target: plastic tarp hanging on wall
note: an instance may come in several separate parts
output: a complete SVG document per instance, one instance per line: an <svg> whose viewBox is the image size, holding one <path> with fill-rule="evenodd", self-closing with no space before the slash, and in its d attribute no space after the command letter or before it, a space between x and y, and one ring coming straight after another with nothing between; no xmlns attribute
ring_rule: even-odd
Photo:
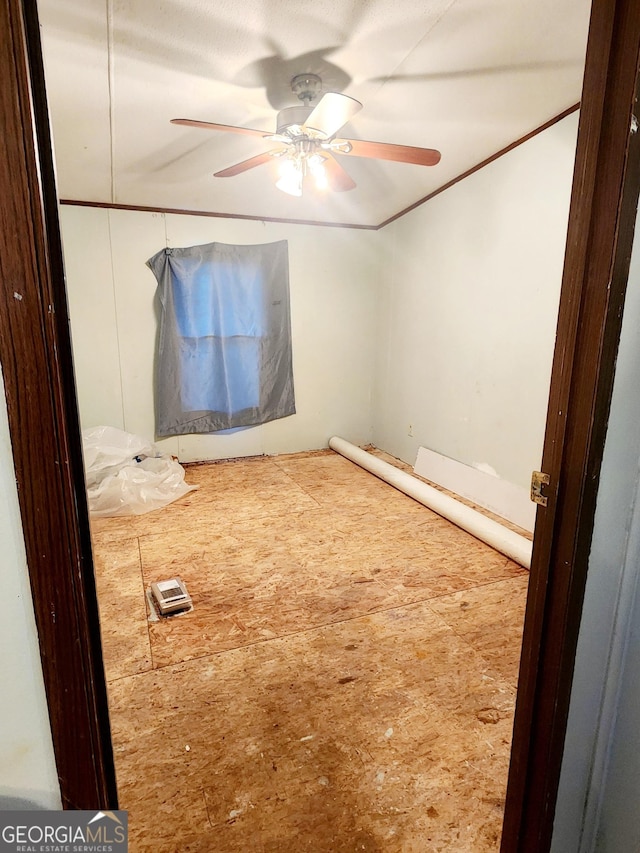
<svg viewBox="0 0 640 853"><path fill-rule="evenodd" d="M165 506L199 487L186 484L184 468L172 457L159 451L157 447L142 437L108 426L82 430L86 482L89 510L92 515L105 517L116 516L141 515Z"/></svg>
<svg viewBox="0 0 640 853"><path fill-rule="evenodd" d="M147 264L156 277L160 313L155 376L156 437L197 433L206 434L238 427L254 426L295 414L289 292L288 241L277 241L272 243L245 245L214 243L183 248L165 248L148 260Z"/></svg>

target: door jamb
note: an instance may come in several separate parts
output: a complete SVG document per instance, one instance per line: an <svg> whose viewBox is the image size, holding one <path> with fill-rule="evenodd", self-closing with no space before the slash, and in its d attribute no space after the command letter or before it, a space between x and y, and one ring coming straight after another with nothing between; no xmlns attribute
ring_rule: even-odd
<svg viewBox="0 0 640 853"><path fill-rule="evenodd" d="M640 184L640 133L630 133L636 100L640 31L640 4L635 0L593 0L556 341L543 455L542 470L550 475L550 491L547 508L538 508L527 604L501 852L539 853L550 849L579 628L587 574L601 464L608 421Z"/></svg>
<svg viewBox="0 0 640 853"><path fill-rule="evenodd" d="M54 170L35 0L0 0L0 126L4 127L0 156L0 353L22 523L54 750L63 806L74 809L117 808L117 796L101 645L68 318Z"/></svg>

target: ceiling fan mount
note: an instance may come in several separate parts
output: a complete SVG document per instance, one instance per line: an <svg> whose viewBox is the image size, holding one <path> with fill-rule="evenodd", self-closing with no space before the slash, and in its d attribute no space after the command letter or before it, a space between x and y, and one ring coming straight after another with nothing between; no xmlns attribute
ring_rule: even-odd
<svg viewBox="0 0 640 853"><path fill-rule="evenodd" d="M280 147L262 153L215 173L214 177L232 177L265 163L279 161L280 178L275 186L294 196L302 195L303 181L309 176L314 177L317 188L344 191L354 189L356 184L334 155L346 155L423 165L436 165L440 159L440 152L436 150L395 144L336 138L336 134L362 108L362 104L350 96L328 91L318 98L322 91L322 79L312 72L294 76L290 88L304 105L284 108L277 115L275 134L253 129L188 119L171 119L176 124L254 136L276 144Z"/></svg>
<svg viewBox="0 0 640 853"><path fill-rule="evenodd" d="M291 88L294 94L308 107L310 102L316 99L322 90L322 81L319 75L310 73L296 75L291 81Z"/></svg>

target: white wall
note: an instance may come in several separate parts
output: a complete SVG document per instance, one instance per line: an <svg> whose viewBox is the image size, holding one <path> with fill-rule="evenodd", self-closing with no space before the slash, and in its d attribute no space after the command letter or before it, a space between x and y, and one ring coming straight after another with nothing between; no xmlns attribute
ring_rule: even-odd
<svg viewBox="0 0 640 853"><path fill-rule="evenodd" d="M637 803L640 786L640 602L637 589L640 570L640 332L640 217L636 229L610 415L598 494L584 605L582 614L552 846L553 853L623 853L640 849L640 814Z"/></svg>
<svg viewBox="0 0 640 853"><path fill-rule="evenodd" d="M154 309L155 278L144 263L164 246L187 246L211 242L258 243L287 239L289 245L291 312L296 415L273 422L221 435L185 436L158 441L159 445L184 461L299 451L324 447L333 433L345 435L360 445L371 441L373 371L379 270L375 232L189 216L62 206L61 217L75 361L82 427L108 424L148 437L154 437L152 382L157 320Z"/></svg>
<svg viewBox="0 0 640 853"><path fill-rule="evenodd" d="M532 470L540 465L566 235L577 130L576 113L518 147L382 230L385 274L382 296L374 412L374 443L413 465L420 445L468 464L487 463L504 479L528 488Z"/></svg>
<svg viewBox="0 0 640 853"><path fill-rule="evenodd" d="M2 584L0 631L0 683L2 687L2 700L0 704L0 810L12 808L61 808L59 788L55 764L28 576L8 425L3 382L0 374L0 543L0 561Z"/></svg>

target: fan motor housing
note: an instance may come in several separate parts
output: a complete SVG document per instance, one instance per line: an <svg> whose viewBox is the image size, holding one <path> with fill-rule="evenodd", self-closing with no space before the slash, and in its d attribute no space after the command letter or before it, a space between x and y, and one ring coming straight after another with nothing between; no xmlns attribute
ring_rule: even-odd
<svg viewBox="0 0 640 853"><path fill-rule="evenodd" d="M283 109L277 113L277 133L284 133L291 125L298 125L302 126L313 110L313 107L301 106L294 106Z"/></svg>

